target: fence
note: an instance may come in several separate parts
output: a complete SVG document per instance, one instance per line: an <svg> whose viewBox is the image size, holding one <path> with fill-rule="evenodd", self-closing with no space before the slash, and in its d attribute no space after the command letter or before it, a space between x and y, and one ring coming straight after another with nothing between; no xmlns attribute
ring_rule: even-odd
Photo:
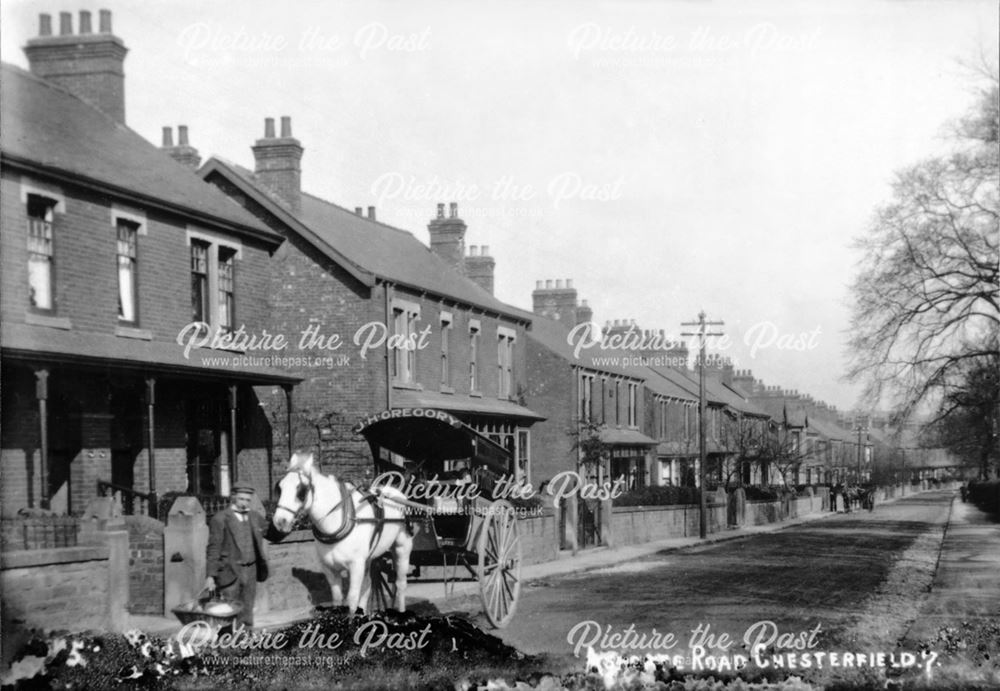
<svg viewBox="0 0 1000 691"><path fill-rule="evenodd" d="M0 541L5 551L49 549L63 547L74 547L78 545L80 520L73 516L34 516L13 518L0 520Z"/></svg>

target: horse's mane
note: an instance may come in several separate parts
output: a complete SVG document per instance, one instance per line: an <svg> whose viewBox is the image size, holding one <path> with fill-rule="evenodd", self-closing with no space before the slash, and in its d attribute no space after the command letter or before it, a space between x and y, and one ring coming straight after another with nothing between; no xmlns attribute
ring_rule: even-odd
<svg viewBox="0 0 1000 691"><path fill-rule="evenodd" d="M314 458L312 452L298 450L293 453L289 460L288 470L293 471L304 470L304 466L310 458Z"/></svg>

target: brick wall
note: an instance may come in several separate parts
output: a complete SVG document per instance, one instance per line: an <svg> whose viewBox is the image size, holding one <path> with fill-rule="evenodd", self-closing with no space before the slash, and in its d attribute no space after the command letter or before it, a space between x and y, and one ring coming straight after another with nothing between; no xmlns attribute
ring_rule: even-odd
<svg viewBox="0 0 1000 691"><path fill-rule="evenodd" d="M142 516L126 516L125 521L129 535L129 611L135 614L162 614L164 593L164 547L163 536L164 524L157 520Z"/></svg>
<svg viewBox="0 0 1000 691"><path fill-rule="evenodd" d="M116 230L113 218L113 206L108 197L63 184L58 188L65 200L65 213L54 213L53 238L57 316L70 318L74 330L111 334L119 324L117 312ZM183 326L191 321L190 268L186 219L141 207L128 201L117 201L116 206L131 212L146 213L146 229L137 239L138 326L153 332L154 339L172 343ZM27 301L27 250L26 207L20 200L20 184L44 184L44 180L7 171L3 175L3 295L3 319L23 322ZM268 313L269 285L267 275L268 251L258 243L243 238L236 240L242 248L235 270L236 321L254 329Z"/></svg>
<svg viewBox="0 0 1000 691"><path fill-rule="evenodd" d="M559 472L577 469L577 452L573 449L574 439L570 434L575 425L576 404L575 371L565 360L529 337L526 350L527 381L526 388L526 405L547 419L532 426L531 436L532 468L531 479L536 488Z"/></svg>

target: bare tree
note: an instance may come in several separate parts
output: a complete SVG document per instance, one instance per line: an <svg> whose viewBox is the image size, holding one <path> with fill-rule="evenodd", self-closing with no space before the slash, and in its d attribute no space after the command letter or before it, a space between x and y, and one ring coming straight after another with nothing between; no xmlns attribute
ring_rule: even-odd
<svg viewBox="0 0 1000 691"><path fill-rule="evenodd" d="M865 395L873 404L885 399L906 418L922 404L934 404L964 385L967 364L985 357L997 357L1000 322L998 255L1000 248L1000 175L998 171L997 133L1000 128L996 106L997 80L995 69L976 109L960 122L956 151L947 157L929 159L896 174L892 200L879 209L868 234L855 243L864 253L860 271L852 287L854 302L850 347L853 357L847 378L866 383Z"/></svg>
<svg viewBox="0 0 1000 691"><path fill-rule="evenodd" d="M1000 450L997 443L1000 435L1000 357L986 357L964 363L964 385L945 395L934 424L929 427L921 440L925 444L947 449L964 465L977 468L979 479L988 479L992 473L1000 475Z"/></svg>

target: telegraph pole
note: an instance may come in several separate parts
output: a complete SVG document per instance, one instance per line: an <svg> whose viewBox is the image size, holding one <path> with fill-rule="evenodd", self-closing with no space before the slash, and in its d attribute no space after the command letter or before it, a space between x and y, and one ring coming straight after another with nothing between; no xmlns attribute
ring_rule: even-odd
<svg viewBox="0 0 1000 691"><path fill-rule="evenodd" d="M698 360L699 372L699 465L700 505L699 513L700 521L700 538L705 539L707 535L707 529L706 458L706 407L705 378L706 336L722 336L722 333L707 333L706 328L710 326L724 326L724 321L706 321L706 315L703 309L699 314L697 322L683 322L681 326L695 326L699 327L697 332L683 332L681 336L699 336L699 356Z"/></svg>

